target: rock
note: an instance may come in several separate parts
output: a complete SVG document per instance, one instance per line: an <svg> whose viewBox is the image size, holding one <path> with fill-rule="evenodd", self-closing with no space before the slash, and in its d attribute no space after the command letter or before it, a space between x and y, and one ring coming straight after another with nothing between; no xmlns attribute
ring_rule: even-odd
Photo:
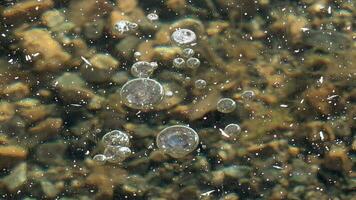
<svg viewBox="0 0 356 200"><path fill-rule="evenodd" d="M151 152L149 157L150 159L151 160L155 162L160 163L164 161L168 160L168 156L163 152L159 150L156 150Z"/></svg>
<svg viewBox="0 0 356 200"><path fill-rule="evenodd" d="M64 73L54 81L53 85L55 86L59 93L60 98L66 102L67 103L81 104L85 104L89 103L92 98L94 98L95 94L89 89L86 87L86 83L78 74L74 73L70 73L66 72L67 73Z"/></svg>
<svg viewBox="0 0 356 200"><path fill-rule="evenodd" d="M94 40L98 39L103 36L102 35L104 30L105 25L105 21L102 19L98 19L98 20L91 22L86 23L84 26L84 34L87 39L91 39Z"/></svg>
<svg viewBox="0 0 356 200"><path fill-rule="evenodd" d="M132 133L133 136L139 138L147 137L151 136L155 136L157 132L156 130L151 128L149 125L145 124L139 124L127 123L124 125L124 129L128 132Z"/></svg>
<svg viewBox="0 0 356 200"><path fill-rule="evenodd" d="M47 165L65 165L66 163L64 159L64 155L67 149L68 144L67 144L63 141L58 141L54 142L46 143L40 145L36 148L35 157L36 160L41 163Z"/></svg>
<svg viewBox="0 0 356 200"><path fill-rule="evenodd" d="M43 193L44 193L47 198L54 198L60 193L60 189L59 191L58 189L55 185L48 181L41 181L40 184L42 188Z"/></svg>
<svg viewBox="0 0 356 200"><path fill-rule="evenodd" d="M240 199L239 196L235 193L230 193L226 195L225 195L221 198L218 200L239 200Z"/></svg>
<svg viewBox="0 0 356 200"><path fill-rule="evenodd" d="M323 165L326 168L330 170L337 171L345 173L350 173L352 169L352 162L347 153L347 151L345 148L339 147L332 147L328 153L326 154Z"/></svg>
<svg viewBox="0 0 356 200"><path fill-rule="evenodd" d="M116 46L115 44L115 50L119 56L127 60L128 60L132 59L136 48L140 42L140 39L135 36L133 36L129 35L121 40Z"/></svg>
<svg viewBox="0 0 356 200"><path fill-rule="evenodd" d="M27 157L28 151L22 147L15 145L7 145L5 146L1 145L0 148L0 168L6 168L12 166L20 161L25 160Z"/></svg>
<svg viewBox="0 0 356 200"><path fill-rule="evenodd" d="M178 200L186 200L184 199L196 200L200 199L199 196L199 192L200 194L198 187L196 186L186 186L186 187L182 189L179 191Z"/></svg>
<svg viewBox="0 0 356 200"><path fill-rule="evenodd" d="M70 60L71 56L66 52L64 50L58 42L52 38L51 34L47 31L42 29L33 29L25 31L19 34L22 39L21 43L25 53L29 55L38 55L35 57L31 57L34 62L35 70L40 71L58 71L66 67L66 63Z"/></svg>
<svg viewBox="0 0 356 200"><path fill-rule="evenodd" d="M112 76L111 81L112 79L112 83L113 82L117 85L122 85L126 83L129 79L129 73L125 71L121 71L116 73Z"/></svg>
<svg viewBox="0 0 356 200"><path fill-rule="evenodd" d="M249 175L252 171L251 167L245 166L230 166L232 167L227 167L222 170L224 174L227 179L234 180L248 177Z"/></svg>
<svg viewBox="0 0 356 200"><path fill-rule="evenodd" d="M200 119L208 113L216 110L216 105L219 100L220 100L221 96L220 92L216 89L212 89L207 95L205 95L196 102L194 102L189 105L189 109L188 112L184 112L183 114L191 121L193 121L199 119Z"/></svg>
<svg viewBox="0 0 356 200"><path fill-rule="evenodd" d="M326 52L339 52L343 50L349 49L352 43L350 39L347 34L339 32L330 31L316 30L312 30L305 32L303 36L303 42L305 45L314 47L315 49L320 50Z"/></svg>
<svg viewBox="0 0 356 200"><path fill-rule="evenodd" d="M30 91L28 84L21 82L18 82L5 86L5 88L0 92L3 97L13 100L18 100L24 98L29 95Z"/></svg>
<svg viewBox="0 0 356 200"><path fill-rule="evenodd" d="M166 83L162 84L165 92L166 92L167 95L168 92L172 92L172 95L170 96L168 95L164 96L164 97L161 103L156 106L156 109L159 110L164 110L169 109L181 103L186 98L187 94L185 88L174 82L168 82L170 83Z"/></svg>
<svg viewBox="0 0 356 200"><path fill-rule="evenodd" d="M56 10L50 10L43 13L42 18L42 23L48 27L51 28L55 28L53 27L59 26L65 22L65 17L60 11Z"/></svg>
<svg viewBox="0 0 356 200"><path fill-rule="evenodd" d="M11 120L15 113L15 109L14 105L4 101L0 101L0 123L4 123Z"/></svg>
<svg viewBox="0 0 356 200"><path fill-rule="evenodd" d="M186 0L167 0L165 3L166 7L174 11L175 12L179 12L185 9L187 5Z"/></svg>
<svg viewBox="0 0 356 200"><path fill-rule="evenodd" d="M78 0L76 1L70 1L69 9L68 13L68 17L71 22L75 23L77 27L81 27L87 22L91 22L96 21L100 18L101 18L110 13L110 12L113 8L113 4L106 0Z"/></svg>
<svg viewBox="0 0 356 200"><path fill-rule="evenodd" d="M217 35L223 31L227 28L229 27L229 23L224 21L212 21L211 23L210 21L206 30L208 36L212 36Z"/></svg>
<svg viewBox="0 0 356 200"><path fill-rule="evenodd" d="M54 109L54 105L43 105L39 103L36 99L27 98L15 103L17 107L17 112L22 118L31 123L41 120L53 113Z"/></svg>
<svg viewBox="0 0 356 200"><path fill-rule="evenodd" d="M40 14L54 6L54 4L52 0L29 0L25 1L19 2L11 6L7 7L3 10L1 14L4 20L10 22L23 22L22 20L32 19L33 18L40 15Z"/></svg>
<svg viewBox="0 0 356 200"><path fill-rule="evenodd" d="M28 136L24 138L24 144L29 146L31 147L39 143L53 138L57 136L62 128L63 122L61 118L48 118L38 123L34 126L28 129Z"/></svg>
<svg viewBox="0 0 356 200"><path fill-rule="evenodd" d="M138 4L137 0L117 0L117 6L119 9L121 11L125 13L129 13L133 11L137 6Z"/></svg>
<svg viewBox="0 0 356 200"><path fill-rule="evenodd" d="M320 114L327 115L332 114L334 110L335 111L336 107L334 105L338 104L338 98L333 98L332 100L328 100L328 96L329 97L336 94L336 89L333 85L329 84L324 84L320 87L314 87L307 90L306 90L304 94L306 102L310 105L313 110L319 112ZM329 103L329 102L333 102L334 103Z"/></svg>
<svg viewBox="0 0 356 200"><path fill-rule="evenodd" d="M113 75L119 64L119 63L116 59L109 55L103 54L97 54L90 58L89 63L91 64L85 63L81 68L81 73L84 78L88 81L90 82L94 82L98 83L103 82L110 80L111 76Z"/></svg>
<svg viewBox="0 0 356 200"><path fill-rule="evenodd" d="M182 52L181 48L177 47L163 46L157 46L159 47L154 47L153 52L154 50L154 60L156 60L164 62L172 62L173 59L179 55L183 53Z"/></svg>
<svg viewBox="0 0 356 200"><path fill-rule="evenodd" d="M23 163L21 163L14 168L10 174L1 179L0 178L0 183L4 185L5 185L8 190L8 191L12 192L12 193L17 191L25 185L27 181L27 165L24 161Z"/></svg>

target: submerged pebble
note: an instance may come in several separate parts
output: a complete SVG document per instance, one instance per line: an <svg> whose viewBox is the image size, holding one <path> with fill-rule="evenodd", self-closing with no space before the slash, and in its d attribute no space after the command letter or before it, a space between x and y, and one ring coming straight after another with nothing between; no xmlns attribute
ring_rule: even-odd
<svg viewBox="0 0 356 200"><path fill-rule="evenodd" d="M160 83L152 79L144 78L138 78L127 82L121 89L120 94L124 104L129 107L135 109L153 109L154 107L155 106L161 102L164 96L164 92L163 87Z"/></svg>
<svg viewBox="0 0 356 200"><path fill-rule="evenodd" d="M197 148L199 141L199 137L197 133L191 128L186 126L180 125L175 125L166 128L160 132L157 136L156 141L158 148L162 150L169 155L175 158L181 158L185 156L193 151Z"/></svg>

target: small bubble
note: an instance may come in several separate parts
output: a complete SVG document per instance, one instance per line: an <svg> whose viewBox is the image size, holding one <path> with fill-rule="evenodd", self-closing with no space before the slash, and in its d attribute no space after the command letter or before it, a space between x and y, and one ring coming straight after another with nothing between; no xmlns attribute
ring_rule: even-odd
<svg viewBox="0 0 356 200"><path fill-rule="evenodd" d="M241 127L237 124L231 123L233 124L228 124L224 129L224 131L228 136L232 138L236 138L236 135L240 133L241 133Z"/></svg>
<svg viewBox="0 0 356 200"><path fill-rule="evenodd" d="M224 98L220 99L217 103L217 110L222 113L229 113L233 112L236 108L236 104L235 101L229 98Z"/></svg>
<svg viewBox="0 0 356 200"><path fill-rule="evenodd" d="M191 128L186 126L180 125L174 125L176 126L171 126L166 128L160 132L157 136L156 141L158 148L160 149L171 156L175 158L181 158L185 156L193 151L197 148L199 141L199 137L197 133Z"/></svg>
<svg viewBox="0 0 356 200"><path fill-rule="evenodd" d="M135 58L139 58L143 55L139 52L134 52L134 56Z"/></svg>
<svg viewBox="0 0 356 200"><path fill-rule="evenodd" d="M180 58L175 58L173 61L173 66L177 68L183 68L185 64L185 60L184 59L179 57Z"/></svg>
<svg viewBox="0 0 356 200"><path fill-rule="evenodd" d="M195 81L195 87L198 89L204 89L205 88L207 84L205 80L201 79L199 79Z"/></svg>
<svg viewBox="0 0 356 200"><path fill-rule="evenodd" d="M153 107L161 102L165 93L164 94L163 86L158 82L152 79L144 78L137 78L130 81L129 81L123 85L120 91L120 95L122 100L125 105L131 108L138 109L153 109Z"/></svg>
<svg viewBox="0 0 356 200"><path fill-rule="evenodd" d="M105 155L101 154L98 154L94 156L93 159L95 161L102 164L106 162L106 158L107 159Z"/></svg>
<svg viewBox="0 0 356 200"><path fill-rule="evenodd" d="M195 53L193 49L189 48L184 48L186 49L183 49L182 53L183 57L188 58L189 58L195 55L193 54Z"/></svg>
<svg viewBox="0 0 356 200"><path fill-rule="evenodd" d="M134 30L139 26L135 23L134 23L124 20L120 20L122 21L118 21L115 25L115 28L118 32L123 33L128 32L132 30Z"/></svg>
<svg viewBox="0 0 356 200"><path fill-rule="evenodd" d="M130 144L130 140L128 134L125 133L121 131L117 130L113 130L105 134L102 138L102 142L106 145L111 145L118 146L116 145L125 146L129 146Z"/></svg>
<svg viewBox="0 0 356 200"><path fill-rule="evenodd" d="M248 91L244 91L241 95L241 98L244 100L251 100L255 97L255 93L251 90L246 90Z"/></svg>
<svg viewBox="0 0 356 200"><path fill-rule="evenodd" d="M131 155L131 151L130 148L121 146L118 146L108 145L105 149L103 154L106 156L106 160L113 163L116 163L124 161L125 159Z"/></svg>
<svg viewBox="0 0 356 200"><path fill-rule="evenodd" d="M151 21L156 21L160 18L159 17L156 13L149 13L147 16L147 18Z"/></svg>
<svg viewBox="0 0 356 200"><path fill-rule="evenodd" d="M192 45L190 46L195 45L196 38L196 34L192 31L188 29L179 29L175 31L174 31L171 36L172 41L176 43L176 44L181 46Z"/></svg>
<svg viewBox="0 0 356 200"><path fill-rule="evenodd" d="M152 74L154 71L158 66L156 62L149 62L143 61L139 61L135 63L134 63L131 68L131 74L136 77L141 78L147 78L152 75Z"/></svg>
<svg viewBox="0 0 356 200"><path fill-rule="evenodd" d="M198 58L192 57L190 58L186 61L186 63L187 67L195 69L199 67L200 65L200 60Z"/></svg>

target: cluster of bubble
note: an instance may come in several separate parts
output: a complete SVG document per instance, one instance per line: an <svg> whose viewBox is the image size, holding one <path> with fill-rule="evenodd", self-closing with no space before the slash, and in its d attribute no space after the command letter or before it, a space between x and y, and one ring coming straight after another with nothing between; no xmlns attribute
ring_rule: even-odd
<svg viewBox="0 0 356 200"><path fill-rule="evenodd" d="M159 149L174 158L180 158L184 157L195 150L197 147L199 143L199 137L197 133L191 128L187 126L179 125L173 125L175 126L171 126L164 129L157 135L156 139L156 143Z"/></svg>
<svg viewBox="0 0 356 200"><path fill-rule="evenodd" d="M102 137L102 141L105 146L105 150L104 150L103 154L98 154L93 157L93 161L94 160L101 163L109 162L112 163L120 163L125 160L125 159L131 155L131 150L129 147L130 143L130 139L128 135L124 132L118 130L114 130L107 133Z"/></svg>
<svg viewBox="0 0 356 200"><path fill-rule="evenodd" d="M130 32L128 31L136 30L138 28L138 24L125 20L121 20L117 22L116 21L114 28L115 26L115 28L118 32L122 34L123 33Z"/></svg>
<svg viewBox="0 0 356 200"><path fill-rule="evenodd" d="M172 41L177 45L181 47L187 47L183 49L182 53L183 58L179 57L175 58L173 61L173 66L177 68L182 68L186 66L190 68L195 69L199 67L200 65L200 61L197 57L193 57L195 53L193 49L189 48L190 46L194 46L196 43L196 34L192 31L188 29L179 29L175 31L174 31L171 37Z"/></svg>

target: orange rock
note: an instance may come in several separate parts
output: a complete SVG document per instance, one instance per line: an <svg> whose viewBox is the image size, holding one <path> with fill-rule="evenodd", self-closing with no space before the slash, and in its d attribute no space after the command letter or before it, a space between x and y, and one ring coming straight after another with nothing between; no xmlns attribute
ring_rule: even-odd
<svg viewBox="0 0 356 200"><path fill-rule="evenodd" d="M39 54L38 56L34 57L35 69L39 71L57 71L65 67L65 63L69 61L71 56L66 52L63 49L59 43L51 37L51 35L48 31L39 29L33 29L26 31L21 34L23 39L22 44L25 52L30 55Z"/></svg>
<svg viewBox="0 0 356 200"><path fill-rule="evenodd" d="M120 10L121 11L126 13L130 13L132 11L136 8L138 3L137 0L117 0L117 5Z"/></svg>
<svg viewBox="0 0 356 200"><path fill-rule="evenodd" d="M15 113L14 106L11 104L3 101L1 102L0 103L0 122L4 122L8 121L13 117Z"/></svg>
<svg viewBox="0 0 356 200"><path fill-rule="evenodd" d="M15 5L8 7L4 10L3 9L2 16L5 21L23 21L20 19L24 19L26 18L28 19L39 15L45 11L53 7L55 5L54 4L52 0L29 0L21 2L15 4Z"/></svg>
<svg viewBox="0 0 356 200"><path fill-rule="evenodd" d="M30 91L30 89L28 85L24 83L20 82L17 82L6 86L2 91L3 95L11 99L21 99L29 95Z"/></svg>
<svg viewBox="0 0 356 200"><path fill-rule="evenodd" d="M28 130L31 135L35 135L39 136L36 138L45 139L46 139L59 133L63 123L62 119L58 118L48 118L45 120L40 122L35 126L31 128Z"/></svg>
<svg viewBox="0 0 356 200"><path fill-rule="evenodd" d="M28 153L27 150L21 147L16 145L12 145L4 146L1 145L0 148L0 168L9 167L14 165L18 162L26 159Z"/></svg>

